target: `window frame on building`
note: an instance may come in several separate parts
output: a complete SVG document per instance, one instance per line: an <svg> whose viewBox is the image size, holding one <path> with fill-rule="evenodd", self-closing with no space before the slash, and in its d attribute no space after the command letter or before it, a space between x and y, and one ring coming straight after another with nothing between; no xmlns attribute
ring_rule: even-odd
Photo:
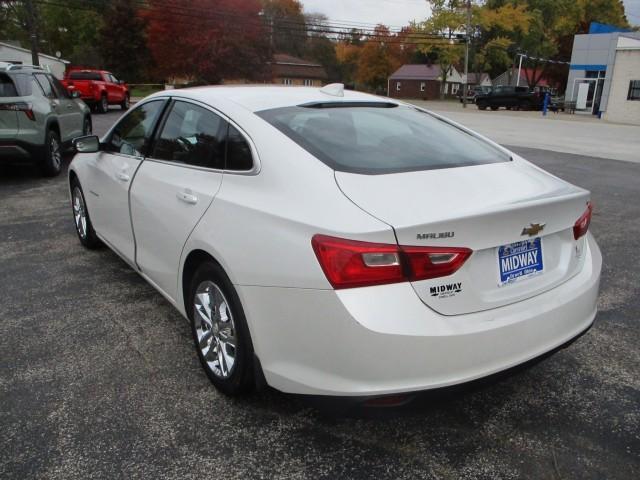
<svg viewBox="0 0 640 480"><path fill-rule="evenodd" d="M426 88L426 82L421 82L420 85L420 90L421 92L425 92Z"/></svg>
<svg viewBox="0 0 640 480"><path fill-rule="evenodd" d="M401 83L400 81L396 81L396 90L397 92L401 91Z"/></svg>
<svg viewBox="0 0 640 480"><path fill-rule="evenodd" d="M282 79L283 86L284 85L289 86L293 85L293 82L291 78L286 77Z"/></svg>
<svg viewBox="0 0 640 480"><path fill-rule="evenodd" d="M640 101L640 79L636 80L630 80L629 83L629 87L628 91L627 100L632 101Z"/></svg>
<svg viewBox="0 0 640 480"><path fill-rule="evenodd" d="M314 82L313 79L304 79L303 81L303 85L308 87L312 87Z"/></svg>

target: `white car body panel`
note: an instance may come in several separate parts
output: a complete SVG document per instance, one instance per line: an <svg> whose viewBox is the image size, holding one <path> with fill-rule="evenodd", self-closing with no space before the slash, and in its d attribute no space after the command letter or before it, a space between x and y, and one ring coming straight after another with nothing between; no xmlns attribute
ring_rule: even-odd
<svg viewBox="0 0 640 480"><path fill-rule="evenodd" d="M149 98L182 97L209 106L242 131L253 151L255 170L248 172L214 171L152 160L114 159L103 161L107 154L78 154L69 168L82 184L95 231L187 317L183 280L184 266L192 252L205 252L219 262L235 286L244 309L255 350L268 384L285 392L324 395L366 396L434 388L472 380L516 365L557 347L589 327L595 317L601 261L600 251L590 234L575 242L570 231L573 223L583 212L590 194L545 172L513 154L512 162L385 175L361 175L337 172L256 115L256 111L320 101L382 101L377 97L350 91L338 99L313 88L267 87L209 87L157 93ZM316 233L354 240L390 244L467 247L475 251L465 265L450 277L335 291L324 274L310 243ZM550 267L541 275L502 289L496 286L494 247L523 239L518 231L531 222L545 222L545 264ZM443 300L428 298L431 285L458 280L470 286L461 295ZM454 238L417 240L417 234L453 230ZM115 176L125 168L131 173L130 186ZM182 192L197 198L195 205L177 198ZM403 104L385 97L384 102Z"/></svg>
<svg viewBox="0 0 640 480"><path fill-rule="evenodd" d="M154 160L145 160L138 171L130 193L131 217L135 230L136 250L134 263L175 302L178 289L177 274L184 245L195 226L211 204L222 183L223 172L197 168L189 168Z"/></svg>
<svg viewBox="0 0 640 480"><path fill-rule="evenodd" d="M85 185L87 189L85 197L88 205L91 210L92 220L96 225L100 225L100 236L107 244L130 263L134 262L135 245L129 211L129 201L128 197L132 179L142 162L142 158L125 155L116 155L105 152L100 152L87 161L87 175Z"/></svg>

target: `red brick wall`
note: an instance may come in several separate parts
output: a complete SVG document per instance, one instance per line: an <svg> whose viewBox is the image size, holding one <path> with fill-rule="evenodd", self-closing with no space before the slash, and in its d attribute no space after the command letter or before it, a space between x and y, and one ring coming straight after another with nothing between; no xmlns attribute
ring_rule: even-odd
<svg viewBox="0 0 640 480"><path fill-rule="evenodd" d="M389 80L389 96L392 98L405 98L429 100L439 99L440 82L435 80L428 80L424 81L418 80ZM425 90L421 92L421 84L425 83ZM397 90L397 83L400 82L400 91Z"/></svg>

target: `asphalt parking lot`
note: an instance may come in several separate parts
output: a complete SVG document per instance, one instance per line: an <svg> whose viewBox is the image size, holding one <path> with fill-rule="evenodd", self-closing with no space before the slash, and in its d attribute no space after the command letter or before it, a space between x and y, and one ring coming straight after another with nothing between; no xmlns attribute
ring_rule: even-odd
<svg viewBox="0 0 640 480"><path fill-rule="evenodd" d="M640 479L640 164L518 147L517 152L558 176L591 190L596 209L591 228L603 251L604 263L598 316L592 330L565 349L527 369L479 388L425 401L405 409L354 412L345 417L327 417L300 399L269 390L241 399L229 399L216 392L201 369L192 344L189 326L164 299L110 250L87 251L81 248L75 234L64 176L43 180L31 168L0 168L0 479L235 478L516 479ZM106 115L94 115L94 130L101 134L121 113L115 110Z"/></svg>

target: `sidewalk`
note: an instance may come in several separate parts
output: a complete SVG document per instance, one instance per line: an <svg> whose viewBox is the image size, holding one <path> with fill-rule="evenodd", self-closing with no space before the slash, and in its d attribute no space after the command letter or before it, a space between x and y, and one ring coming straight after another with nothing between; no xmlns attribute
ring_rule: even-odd
<svg viewBox="0 0 640 480"><path fill-rule="evenodd" d="M479 111L475 105L468 105L465 110L460 103L439 101L424 101L417 100L409 102L442 115L482 134L503 145L525 147L640 163L640 126L635 126L609 123L589 115L555 113L549 112L545 118L541 112L527 112L500 110L496 111Z"/></svg>

